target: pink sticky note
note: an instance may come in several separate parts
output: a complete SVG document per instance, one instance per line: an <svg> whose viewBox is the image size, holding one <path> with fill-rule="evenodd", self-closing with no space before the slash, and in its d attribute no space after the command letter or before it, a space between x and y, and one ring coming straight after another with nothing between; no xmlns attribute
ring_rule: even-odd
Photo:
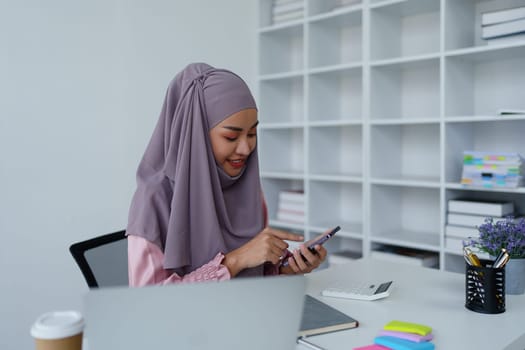
<svg viewBox="0 0 525 350"><path fill-rule="evenodd" d="M385 347L381 345L375 344L371 344L373 345L369 345L360 347L353 348L353 350L392 350L389 348Z"/></svg>

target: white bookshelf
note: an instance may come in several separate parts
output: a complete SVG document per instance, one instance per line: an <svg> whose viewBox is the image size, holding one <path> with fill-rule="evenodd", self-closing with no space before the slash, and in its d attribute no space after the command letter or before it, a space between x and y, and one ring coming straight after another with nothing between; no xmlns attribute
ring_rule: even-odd
<svg viewBox="0 0 525 350"><path fill-rule="evenodd" d="M489 43L480 38L480 17L482 12L525 5L525 0L362 0L345 7L335 7L337 0L303 0L304 16L286 23L272 24L272 0L259 0L258 58L258 98L261 120L259 143L262 180L272 225L303 232L308 239L333 226L340 225L343 229L328 245L329 251L354 250L367 257L371 251L385 247L409 248L438 255L440 269L464 271L464 261L458 250L445 247L447 200L458 198L485 200L512 200L520 213L525 213L525 189L474 189L460 186L463 150L515 152L525 155L525 116L496 116L498 108L525 109L525 41ZM306 197L306 221L304 226L275 221L279 190L303 189Z"/></svg>

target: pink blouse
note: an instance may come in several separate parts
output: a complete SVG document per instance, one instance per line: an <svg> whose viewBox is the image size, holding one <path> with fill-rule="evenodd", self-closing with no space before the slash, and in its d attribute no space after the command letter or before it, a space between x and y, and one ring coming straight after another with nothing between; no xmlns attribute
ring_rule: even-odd
<svg viewBox="0 0 525 350"><path fill-rule="evenodd" d="M158 246L139 236L128 235L128 257L129 285L133 287L137 287L155 284L159 284L186 283L202 281L220 281L232 279L230 273L226 266L221 264L224 258L223 253L218 253L211 261L192 272L181 277L178 274L170 272L163 267L163 253ZM264 275L274 275L279 274L279 265L266 264L264 270Z"/></svg>

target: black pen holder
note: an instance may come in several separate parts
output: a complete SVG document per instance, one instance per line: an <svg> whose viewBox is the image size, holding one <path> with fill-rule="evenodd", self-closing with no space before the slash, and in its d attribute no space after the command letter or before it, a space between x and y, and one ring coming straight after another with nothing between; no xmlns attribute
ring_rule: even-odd
<svg viewBox="0 0 525 350"><path fill-rule="evenodd" d="M503 313L505 310L505 268L493 268L489 266L493 262L489 260L480 260L482 266L478 267L466 264L466 296L465 307L476 312L491 314Z"/></svg>

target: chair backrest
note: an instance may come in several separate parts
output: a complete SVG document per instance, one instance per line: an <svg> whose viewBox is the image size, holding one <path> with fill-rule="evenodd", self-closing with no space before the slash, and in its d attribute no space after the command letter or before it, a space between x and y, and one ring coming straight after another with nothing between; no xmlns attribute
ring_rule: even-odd
<svg viewBox="0 0 525 350"><path fill-rule="evenodd" d="M124 230L116 232L107 234L76 243L72 244L69 249L73 257L80 269L89 287L93 288L113 286L121 286L128 285L127 239Z"/></svg>

